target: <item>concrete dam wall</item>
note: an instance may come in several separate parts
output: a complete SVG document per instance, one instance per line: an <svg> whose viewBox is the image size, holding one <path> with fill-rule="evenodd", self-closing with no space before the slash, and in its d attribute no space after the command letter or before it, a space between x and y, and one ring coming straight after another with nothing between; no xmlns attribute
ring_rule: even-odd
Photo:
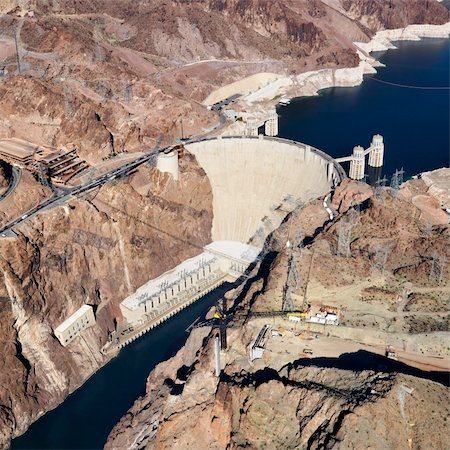
<svg viewBox="0 0 450 450"><path fill-rule="evenodd" d="M187 144L186 149L194 155L207 174L213 189L213 217L212 240L228 240L246 242L259 231L263 229L265 236L278 226L289 211L295 208L294 199L306 201L325 194L346 176L341 166L328 155L307 145L283 139L260 137L222 137L204 140Z"/></svg>

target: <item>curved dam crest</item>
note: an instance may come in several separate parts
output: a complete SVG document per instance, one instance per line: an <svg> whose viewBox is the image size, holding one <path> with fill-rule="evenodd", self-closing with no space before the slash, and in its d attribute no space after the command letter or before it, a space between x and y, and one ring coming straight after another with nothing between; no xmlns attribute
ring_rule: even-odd
<svg viewBox="0 0 450 450"><path fill-rule="evenodd" d="M265 236L279 226L287 212L278 208L288 197L304 202L326 194L346 176L341 166L330 156L308 145L284 139L260 137L220 137L187 144L186 149L195 156L199 164L206 172L212 186L213 196L213 212L212 241L229 240L247 243L263 225Z"/></svg>

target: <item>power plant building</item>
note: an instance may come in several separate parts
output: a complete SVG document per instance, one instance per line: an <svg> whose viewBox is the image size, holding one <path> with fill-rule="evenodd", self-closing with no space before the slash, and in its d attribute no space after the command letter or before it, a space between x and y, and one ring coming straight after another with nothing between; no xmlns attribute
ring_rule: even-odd
<svg viewBox="0 0 450 450"><path fill-rule="evenodd" d="M257 256L260 250L255 247L238 242L221 241L212 243L205 247L204 252L183 262L155 279L150 280L131 295L121 302L120 309L126 321L134 325L141 325L153 319L168 313L172 310L179 309L180 305L187 305L200 298L223 283L234 281L244 274L248 266Z"/></svg>
<svg viewBox="0 0 450 450"><path fill-rule="evenodd" d="M63 346L65 347L86 329L96 324L92 306L85 304L55 329L54 330L55 335Z"/></svg>

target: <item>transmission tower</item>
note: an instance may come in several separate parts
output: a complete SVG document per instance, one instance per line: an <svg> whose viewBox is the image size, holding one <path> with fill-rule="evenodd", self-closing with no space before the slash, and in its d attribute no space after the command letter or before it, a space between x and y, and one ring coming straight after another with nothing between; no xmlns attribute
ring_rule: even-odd
<svg viewBox="0 0 450 450"><path fill-rule="evenodd" d="M389 248L380 244L378 244L376 248L376 250L373 261L373 271L376 272L380 272L382 275L384 272L387 261L389 252Z"/></svg>
<svg viewBox="0 0 450 450"><path fill-rule="evenodd" d="M428 220L424 220L422 231L424 235L424 236L429 237L433 234L433 227L432 223Z"/></svg>
<svg viewBox="0 0 450 450"><path fill-rule="evenodd" d="M289 241L286 243L289 253L288 274L284 292L282 310L287 312L295 310L293 299L292 297L293 291L298 290L300 275L298 270L301 250L303 241L303 238L300 226L298 224L292 245Z"/></svg>
<svg viewBox="0 0 450 450"><path fill-rule="evenodd" d="M133 97L133 88L132 84L127 83L124 88L124 98L126 103L128 104L132 101Z"/></svg>
<svg viewBox="0 0 450 450"><path fill-rule="evenodd" d="M402 166L401 170L396 170L392 176L391 179L390 186L394 191L398 191L399 188L403 182L403 174L405 173Z"/></svg>
<svg viewBox="0 0 450 450"><path fill-rule="evenodd" d="M435 252L432 257L430 270L429 274L429 278L430 282L432 280L437 281L438 285L442 282L445 266L446 260L445 256L440 255Z"/></svg>
<svg viewBox="0 0 450 450"><path fill-rule="evenodd" d="M342 257L342 256L346 257L350 257L350 249L351 237L353 224L351 220L345 221L341 220L340 223L339 234L338 241L337 256Z"/></svg>
<svg viewBox="0 0 450 450"><path fill-rule="evenodd" d="M17 29L14 33L14 37L16 52L16 58L17 62L18 72L20 74L22 73L21 64L21 58L18 39L19 38Z"/></svg>
<svg viewBox="0 0 450 450"><path fill-rule="evenodd" d="M388 181L386 177L385 176L381 179L378 179L375 183L375 187L374 194L375 198L379 199L380 201L382 198L382 188L386 186L387 181Z"/></svg>

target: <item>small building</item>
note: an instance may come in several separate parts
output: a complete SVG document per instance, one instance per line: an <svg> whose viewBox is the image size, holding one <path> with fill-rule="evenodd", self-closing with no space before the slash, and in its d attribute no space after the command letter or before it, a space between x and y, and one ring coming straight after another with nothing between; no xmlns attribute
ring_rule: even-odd
<svg viewBox="0 0 450 450"><path fill-rule="evenodd" d="M226 118L233 121L237 119L237 112L233 109L227 109L222 111L224 112L223 113Z"/></svg>
<svg viewBox="0 0 450 450"><path fill-rule="evenodd" d="M270 329L270 325L264 325L260 331L257 337L253 343L250 350L250 360L252 361L262 358L264 353L266 343L268 339L268 333Z"/></svg>
<svg viewBox="0 0 450 450"><path fill-rule="evenodd" d="M66 346L83 331L96 324L92 306L85 304L56 328L54 330L55 335L63 346Z"/></svg>

